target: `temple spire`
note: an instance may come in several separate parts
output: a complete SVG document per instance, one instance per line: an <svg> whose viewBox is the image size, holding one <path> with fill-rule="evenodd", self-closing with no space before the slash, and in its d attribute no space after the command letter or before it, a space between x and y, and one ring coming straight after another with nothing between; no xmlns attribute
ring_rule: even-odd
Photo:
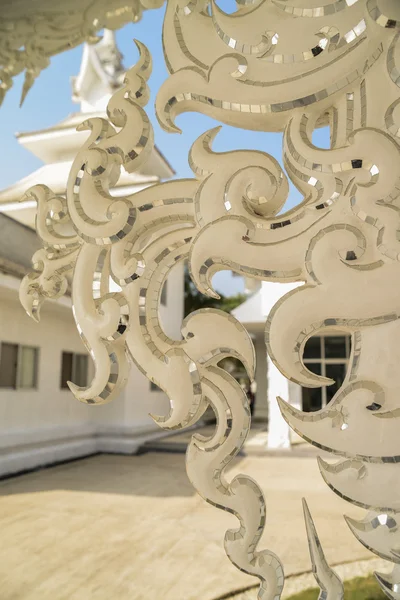
<svg viewBox="0 0 400 600"><path fill-rule="evenodd" d="M123 57L117 46L114 31L105 29L101 40L96 44L85 44L84 47L80 71L78 75L71 78L72 90L72 98L74 102L80 103L82 112L96 112L105 110L108 101L112 93L122 85L125 71L122 61Z"/></svg>

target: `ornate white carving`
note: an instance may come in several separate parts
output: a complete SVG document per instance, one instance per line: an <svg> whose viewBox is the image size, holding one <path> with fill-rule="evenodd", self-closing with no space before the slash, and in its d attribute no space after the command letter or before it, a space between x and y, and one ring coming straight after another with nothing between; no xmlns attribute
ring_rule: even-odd
<svg viewBox="0 0 400 600"><path fill-rule="evenodd" d="M136 22L140 19L143 9L162 6L163 0L70 0L64 3L47 0L6 0L2 5L2 13L0 21L0 105L6 93L12 86L14 77L20 73L25 71L25 79L22 92L21 104L41 71L49 65L51 57L85 42L94 43L100 39L96 33L104 28L118 29L130 21Z"/></svg>
<svg viewBox="0 0 400 600"><path fill-rule="evenodd" d="M173 119L182 111L197 110L239 127L284 132L283 156L287 174L305 197L300 205L280 215L288 192L287 176L271 155L254 151L215 153L211 147L219 128L206 132L193 144L189 159L196 178L161 184L129 197L114 199L108 191L118 178L121 166L131 171L145 160L152 145L152 129L143 107L148 97L146 81L150 71L150 58L142 44L140 62L126 74L126 86L115 94L108 105L109 120L90 119L81 126L91 131L70 172L66 202L40 187L31 191L39 200L38 229L46 248L35 256L36 272L23 280L20 299L29 313L37 317L42 299L63 294L73 265L73 306L78 328L95 362L97 374L87 390L70 385L75 396L83 402L100 403L111 400L126 380L129 356L171 399L170 414L154 417L161 427L172 430L196 423L209 403L217 414L217 429L210 440L194 435L188 449L187 471L196 489L209 502L238 516L240 527L225 534L225 551L235 566L261 579L259 598L278 599L283 587L283 568L276 555L256 548L265 524L265 502L257 484L244 475L227 482L224 469L242 445L251 424L247 402L237 382L217 365L225 355L240 357L252 376L255 358L249 336L235 319L217 310L196 311L184 321L181 340L173 340L164 334L157 313L162 284L175 263L188 258L192 276L201 292L215 296L211 280L215 271L228 268L252 278L281 282L303 281L274 306L265 327L269 356L286 377L304 386L319 387L333 383L308 371L302 357L306 340L327 328L352 334L351 364L343 385L325 410L304 414L278 398L282 413L292 428L314 445L329 451L340 460L334 464L319 460L322 477L337 494L369 511L364 521L347 520L352 531L365 546L394 564L400 563L397 527L400 512L398 419L400 415L399 392L400 331L398 289L400 251L399 232L400 192L399 102L400 6L396 0L336 0L322 3L311 0L306 8L300 0L241 3L236 14L224 14L213 2L169 0L162 39L171 75L157 94L158 119L167 130L178 131ZM306 505L305 516L314 571L324 595L340 599L344 589L326 562ZM312 142L313 129L324 124L331 126L331 149L318 149ZM378 574L378 580L389 597L398 598L399 575L397 566L390 576ZM110 282L119 289L111 293Z"/></svg>
<svg viewBox="0 0 400 600"><path fill-rule="evenodd" d="M238 383L217 365L220 360L229 355L241 359L252 377L254 370L254 351L248 334L234 318L221 311L209 309L192 313L182 325L182 340L173 340L164 334L158 318L158 303L165 278L175 264L188 258L191 245L200 228L195 217L199 180L181 180L160 184L128 197L115 199L108 192L119 176L121 166L130 171L139 167L149 154L153 143L152 127L143 108L148 98L147 81L151 68L150 57L145 47L137 42L141 55L138 64L127 73L124 87L114 94L108 105L108 121L99 118L86 120L80 128L91 131L88 139L72 166L67 188L67 200L55 197L48 188L37 186L27 193L38 200L37 230L45 246L34 257L35 272L24 278L19 296L28 313L38 320L41 304L46 297L58 297L66 291L68 278L73 270L73 311L79 332L96 365L95 377L88 388L81 388L70 382L69 386L79 401L97 404L111 401L125 383L128 372L128 357L171 398L171 410L167 416L152 415L156 422L165 429L178 429L196 423L209 403L216 412L218 423L215 435L209 441L195 435L188 451L188 474L198 492L210 502L233 513L240 519L241 528L226 532L225 545L229 557L239 568L257 576L262 581L263 597L278 597L283 587L283 572L279 560L270 552L257 552L256 547L264 527L265 505L261 490L248 476L236 476L230 484L224 477L225 468L242 447L250 426L250 414L246 396ZM259 161L269 165L269 158L262 154ZM121 288L118 292L110 292L111 285Z"/></svg>

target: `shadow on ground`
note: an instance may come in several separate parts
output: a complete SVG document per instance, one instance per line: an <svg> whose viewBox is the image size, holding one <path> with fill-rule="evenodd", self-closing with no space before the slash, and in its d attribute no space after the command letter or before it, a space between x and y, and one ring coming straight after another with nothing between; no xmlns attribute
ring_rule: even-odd
<svg viewBox="0 0 400 600"><path fill-rule="evenodd" d="M18 494L45 492L59 490L100 493L135 496L174 497L182 497L193 496L196 492L186 476L185 459L185 453L146 452L135 456L129 456L109 454L100 454L33 471L28 473L3 479L0 483L0 496ZM237 466L243 459L239 456L232 461L232 465Z"/></svg>
<svg viewBox="0 0 400 600"><path fill-rule="evenodd" d="M226 511L211 506L195 493L185 474L185 454L151 452L137 456L99 455L20 476L0 482L0 600L146 600L158 598L165 600L211 600L254 584L254 579L236 569L226 557L223 546L226 530L238 527L238 520ZM250 475L259 483L266 497L267 511L266 529L260 546L276 553L282 559L287 575L310 570L310 563L301 505L302 496L306 496L329 562L333 565L371 556L352 536L343 518L344 513L357 519L365 512L350 506L330 491L321 479L315 458L287 457L238 457L227 477L229 481L239 472Z"/></svg>

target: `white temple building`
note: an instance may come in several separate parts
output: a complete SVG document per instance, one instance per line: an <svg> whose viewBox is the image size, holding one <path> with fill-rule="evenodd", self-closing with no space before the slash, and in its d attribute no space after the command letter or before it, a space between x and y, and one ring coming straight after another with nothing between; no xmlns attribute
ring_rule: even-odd
<svg viewBox="0 0 400 600"><path fill-rule="evenodd" d="M109 405L89 407L75 400L66 384L67 379L84 386L89 381L93 367L76 330L69 296L45 304L41 312L40 326L27 316L18 300L18 291L21 279L29 270L31 257L40 244L35 232L35 200L20 200L27 190L38 183L45 184L58 194L64 194L70 168L78 150L87 138L87 132L77 132L75 127L88 117L105 116L106 105L112 93L123 83L124 70L113 32L105 30L102 41L96 45L84 45L80 74L72 78L72 97L81 109L54 126L42 130L17 134L17 141L44 162L42 167L0 192L0 310L1 316L0 343L0 476L98 452L135 453L144 442L166 435L154 423L148 413L165 414L168 410L168 398L132 365L130 379L123 393ZM264 340L265 320L274 303L297 284L280 284L247 280L249 298L231 313L244 324L254 340L257 362L254 419L268 425L268 448L288 448L299 439L289 428L281 416L276 400L278 395L304 411L318 410L330 400L345 376L350 350L350 337L336 333L314 338L306 346L305 362L310 370L335 379L336 385L321 389L304 389L286 379L267 356ZM132 174L123 171L115 189L110 192L116 196L128 195L173 176L174 171L163 155L155 148L149 160L139 171ZM174 269L165 286L161 302L161 319L168 334L179 337L183 313L183 268Z"/></svg>
<svg viewBox="0 0 400 600"><path fill-rule="evenodd" d="M130 378L124 392L109 405L89 407L76 401L66 385L67 379L84 386L89 381L93 368L76 328L71 309L71 298L67 296L56 301L47 301L42 309L40 326L27 316L18 299L18 291L21 279L29 270L31 257L40 244L35 232L35 201L20 201L24 193L34 184L45 184L58 194L64 194L71 163L89 133L76 131L76 126L88 117L105 115L106 104L111 95L122 83L124 72L122 57L117 48L113 33L106 30L101 42L94 46L84 45L80 74L72 79L73 99L80 104L80 110L52 127L39 131L19 133L17 137L19 143L43 161L43 166L0 193L0 476L102 451L134 453L145 441L164 434L148 414L166 414L169 406L167 397L132 365ZM116 196L130 194L172 176L174 171L163 155L155 148L150 159L140 171L132 174L124 172L112 193ZM166 283L161 300L160 317L169 335L179 336L183 312L183 269L175 268Z"/></svg>
<svg viewBox="0 0 400 600"><path fill-rule="evenodd" d="M1 212L28 226L34 228L36 202L32 200L21 202L21 198L30 187L39 183L46 185L57 194L65 193L66 184L72 163L77 153L88 137L88 131L77 132L75 128L86 119L93 117L106 117L106 106L112 94L122 85L125 71L122 62L122 57L116 45L114 32L105 29L103 39L95 45L84 44L80 73L71 79L73 101L80 104L80 110L53 126L43 130L16 134L18 142L27 150L43 161L44 165L26 177L0 192L0 200ZM131 194L159 181L167 179L174 175L174 171L164 156L155 148L150 158L139 171L132 174L123 171L115 189L110 191L115 197Z"/></svg>
<svg viewBox="0 0 400 600"><path fill-rule="evenodd" d="M287 293L299 285L299 283L287 283L257 282L253 280L246 281L251 287L247 300L231 312L246 328L252 337L256 353L256 394L253 418L268 423L268 433L267 444L269 449L290 448L293 443L301 441L300 437L291 430L281 415L276 398L281 397L295 407L306 412L319 410L328 403L341 385L345 377L351 349L350 336L336 331L326 331L323 336L312 337L306 344L304 355L304 362L309 370L334 380L335 384L322 388L303 388L285 378L267 355L264 339L265 324L272 307Z"/></svg>

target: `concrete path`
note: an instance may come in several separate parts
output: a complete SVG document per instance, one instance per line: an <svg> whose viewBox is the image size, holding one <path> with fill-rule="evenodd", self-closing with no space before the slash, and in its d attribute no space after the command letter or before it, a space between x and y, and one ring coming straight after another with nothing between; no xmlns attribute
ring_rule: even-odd
<svg viewBox="0 0 400 600"><path fill-rule="evenodd" d="M194 432L205 437L211 437L215 430L215 424L210 424L199 427L198 426L191 429L187 429L149 441L144 444L144 448L150 451L181 452L185 452ZM266 425L259 423L253 423L250 431L244 444L243 451L246 454L265 454L267 446L267 439L268 435ZM309 444L305 444L309 448L313 447Z"/></svg>
<svg viewBox="0 0 400 600"><path fill-rule="evenodd" d="M223 548L223 537L227 528L238 525L234 517L207 504L193 492L185 474L184 455L172 453L149 453L136 457L101 455L10 479L0 482L0 599L6 600L212 600L254 584L254 579L236 570L226 558ZM361 516L363 511L350 506L331 492L322 481L314 457L266 457L252 456L238 459L230 475L240 472L249 474L261 484L267 499L267 526L262 544L278 554L284 562L286 574L308 571L310 567L301 504L301 496L306 496L329 562L334 564L373 557L352 536L341 515Z"/></svg>
<svg viewBox="0 0 400 600"><path fill-rule="evenodd" d="M215 429L215 425L210 424L181 431L154 439L149 441L144 444L143 448L148 451L175 452L185 452L194 432L205 437L211 437ZM280 456L290 453L285 450L275 450L267 449L268 433L264 423L252 423L252 427L241 451L241 455L257 455L265 457L266 453L271 456ZM305 442L297 435L299 441L292 443L291 456L317 456L321 454L321 450ZM330 456L326 454L327 458Z"/></svg>

